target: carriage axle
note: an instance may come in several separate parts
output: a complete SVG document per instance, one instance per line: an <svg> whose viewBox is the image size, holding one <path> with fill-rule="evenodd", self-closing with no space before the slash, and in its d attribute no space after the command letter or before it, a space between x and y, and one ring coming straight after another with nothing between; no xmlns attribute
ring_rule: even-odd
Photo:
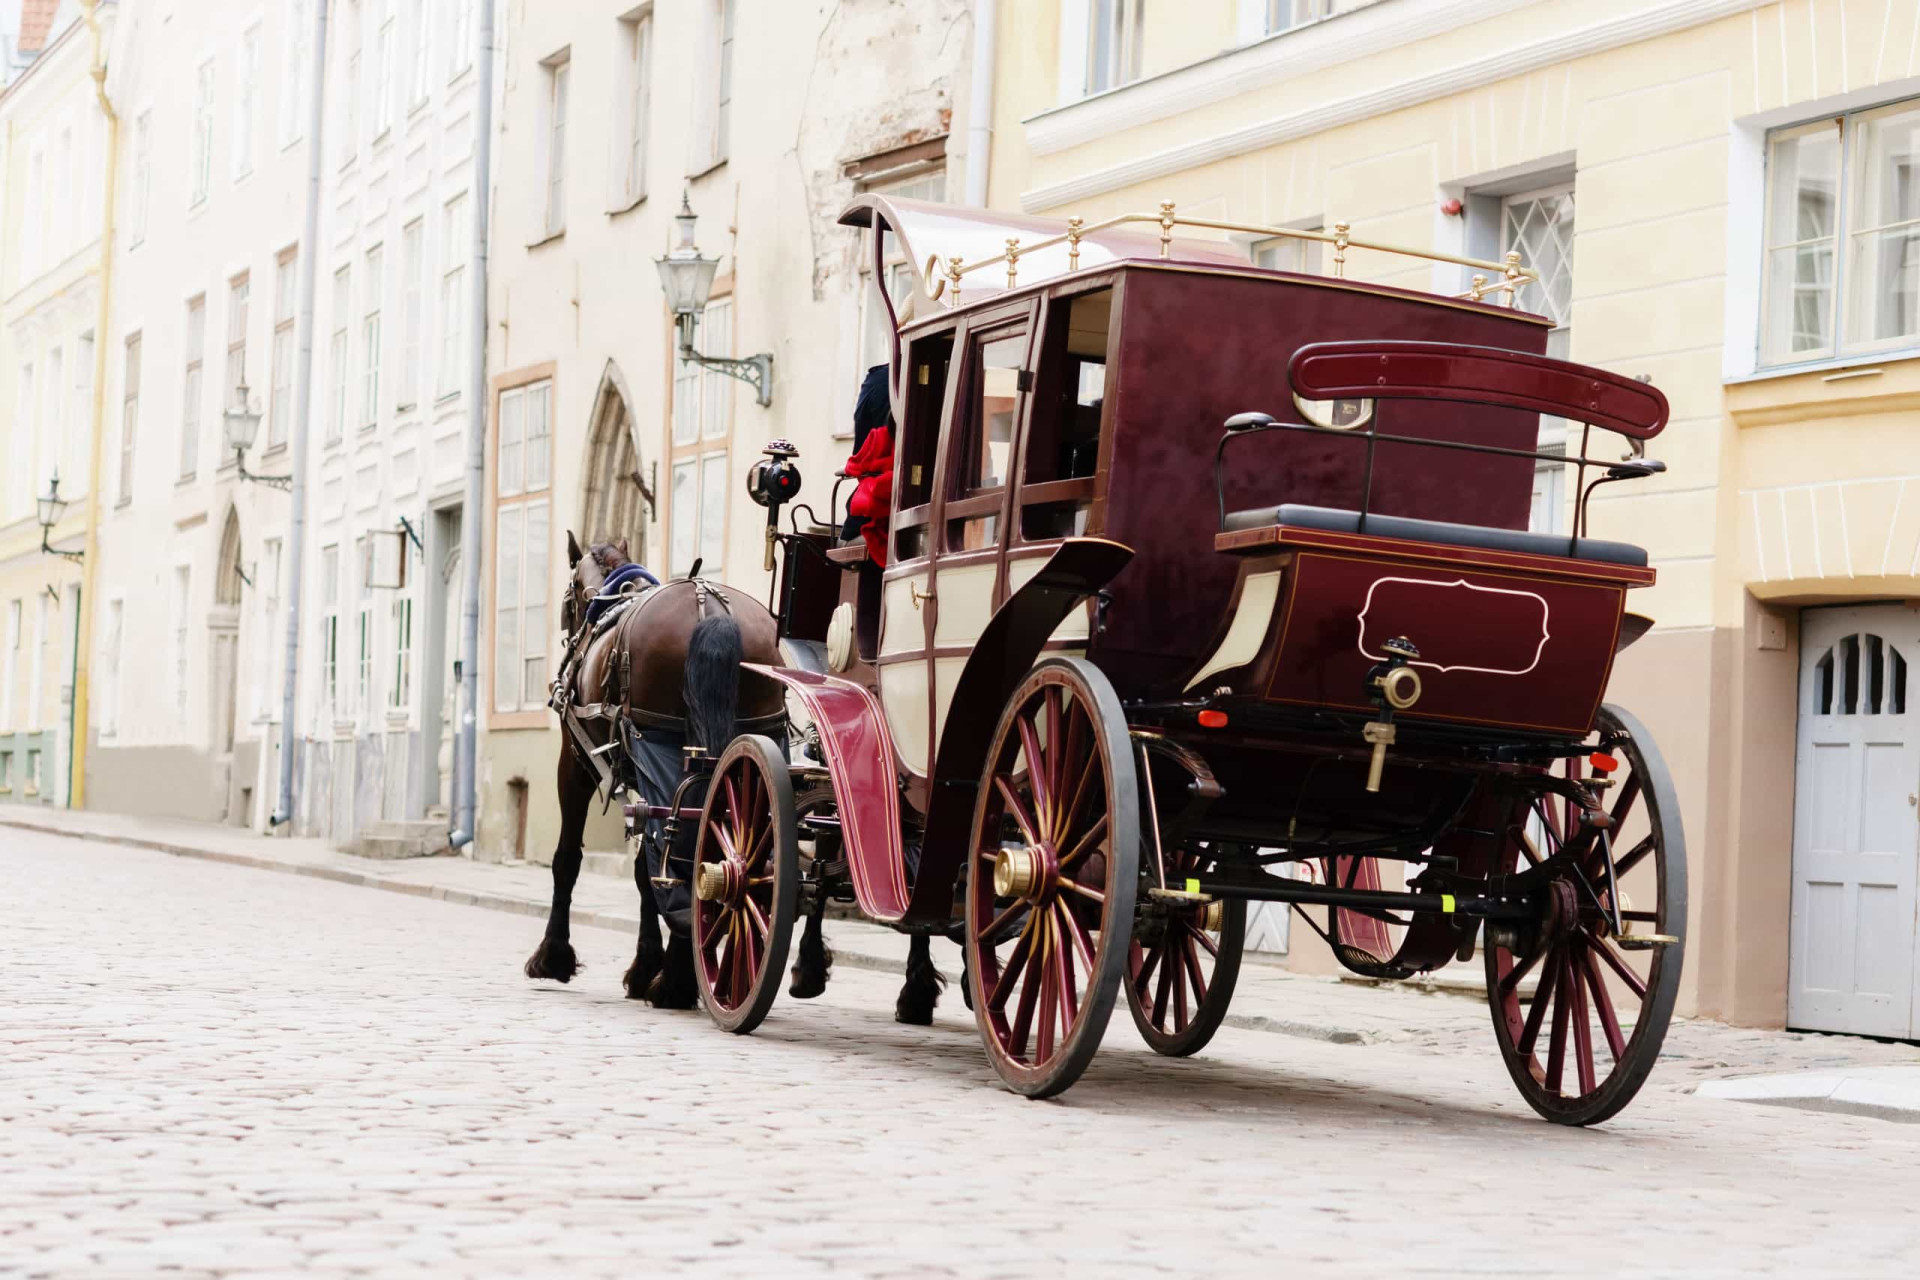
<svg viewBox="0 0 1920 1280"><path fill-rule="evenodd" d="M1481 919L1522 921L1533 919L1538 912L1522 900L1481 896L1363 890L1279 880L1260 885L1209 880L1204 878L1188 879L1182 889L1148 889L1149 896L1157 900L1188 902L1204 899L1236 899L1369 910L1401 911L1462 916Z"/></svg>

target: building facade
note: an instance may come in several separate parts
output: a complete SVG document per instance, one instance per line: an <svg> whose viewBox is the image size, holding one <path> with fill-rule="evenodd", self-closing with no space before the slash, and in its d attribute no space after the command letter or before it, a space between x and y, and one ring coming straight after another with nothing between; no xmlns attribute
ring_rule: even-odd
<svg viewBox="0 0 1920 1280"><path fill-rule="evenodd" d="M94 47L77 3L10 5L0 95L0 485L0 802L67 803L73 738L70 713L83 576L76 560L44 553L36 503L57 480L59 497L68 500L65 516L46 533L52 547L79 551L86 517L98 299L97 268L108 135L90 74ZM102 27L111 28L116 5L101 10Z"/></svg>
<svg viewBox="0 0 1920 1280"><path fill-rule="evenodd" d="M1660 581L1629 604L1657 621L1649 635L1619 657L1609 697L1636 710L1656 733L1679 788L1689 845L1691 938L1682 1008L1739 1022L1914 1035L1916 812L1920 794L1920 718L1907 692L1907 668L1920 657L1920 448L1913 425L1920 389L1916 162L1920 162L1920 4L1826 0L1677 0L1594 3L1565 0L1220 0L1176 6L1149 0L1007 0L1001 22L1040 38L1000 43L991 192L993 205L1092 219L1174 201L1181 213L1284 228L1349 224L1355 236L1486 257L1517 248L1544 277L1521 301L1555 320L1552 352L1656 382L1672 401L1672 423L1648 451L1669 466L1664 476L1604 490L1592 503L1592 533L1644 544ZM1403 272L1355 254L1351 273L1451 291L1466 286L1452 268ZM1573 500L1556 474L1536 483L1535 523L1562 528ZM1299 268L1293 250L1248 236L1250 258ZM1565 426L1551 423L1542 444L1562 444Z"/></svg>
<svg viewBox="0 0 1920 1280"><path fill-rule="evenodd" d="M561 737L545 701L557 650L567 531L587 542L624 537L633 555L663 577L692 568L766 598L771 578L762 568L764 513L745 497L744 478L770 438L798 443L808 499L824 510L833 475L851 451L851 406L865 367L886 359L886 335L864 307L859 235L833 226L835 216L856 191L886 189L938 199L959 198L971 14L963 0L882 6L595 0L572 5L515 4L510 8L490 276L488 496L481 674L482 750L476 856L550 858L559 818L552 780ZM698 218L698 247L721 262L695 344L705 356L773 355L771 406L761 407L747 384L676 357L672 322L652 259L664 255L683 196ZM588 847L618 849L618 821L597 817Z"/></svg>

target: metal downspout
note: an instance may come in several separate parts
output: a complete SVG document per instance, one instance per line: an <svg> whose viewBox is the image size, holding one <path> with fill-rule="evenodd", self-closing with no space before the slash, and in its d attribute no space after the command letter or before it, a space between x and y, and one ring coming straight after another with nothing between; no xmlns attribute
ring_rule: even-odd
<svg viewBox="0 0 1920 1280"><path fill-rule="evenodd" d="M311 73L313 78L307 121L308 172L302 238L299 248L300 269L294 394L297 407L291 444L292 478L288 547L289 569L278 800L269 824L277 828L293 818L296 745L295 711L298 692L298 660L312 398L313 330L317 265L320 256L319 225L323 156L324 99L328 2L315 3Z"/></svg>
<svg viewBox="0 0 1920 1280"><path fill-rule="evenodd" d="M997 0L973 0L974 25L966 166L965 202L970 206L983 208L987 205L997 38Z"/></svg>
<svg viewBox="0 0 1920 1280"><path fill-rule="evenodd" d="M485 458L490 410L486 361L488 343L487 310L493 92L494 0L481 0L476 72L475 153L469 311L468 454L462 525L462 626L456 719L458 725L450 847L458 850L472 843L476 833L478 662Z"/></svg>
<svg viewBox="0 0 1920 1280"><path fill-rule="evenodd" d="M83 17L91 37L91 73L99 106L107 123L103 209L99 253L97 300L84 555L73 661L70 715L67 808L84 808L89 715L90 655L98 563L110 310L113 276L119 120L105 89L106 68L98 0L82 0Z"/></svg>

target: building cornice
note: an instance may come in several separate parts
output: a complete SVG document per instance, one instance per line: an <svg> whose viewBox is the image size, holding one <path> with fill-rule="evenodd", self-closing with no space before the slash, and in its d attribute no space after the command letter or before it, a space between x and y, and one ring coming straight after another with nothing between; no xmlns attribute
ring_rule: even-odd
<svg viewBox="0 0 1920 1280"><path fill-rule="evenodd" d="M1389 0L1292 30L1277 33L1192 64L1044 112L1024 121L1027 144L1034 155L1047 155L1213 103L1270 87L1402 45L1498 17L1541 0Z"/></svg>
<svg viewBox="0 0 1920 1280"><path fill-rule="evenodd" d="M1019 203L1025 212L1040 212L1178 172L1216 162L1577 59L1749 11L1772 0L1665 0L1631 13L1507 48L1460 64L1216 134L1023 192ZM1131 88L1081 105L1092 107L1112 101L1115 113ZM1030 142L1034 127L1073 108L1038 118L1028 126ZM1379 5L1388 14L1403 12L1394 5ZM1268 43L1279 43L1311 33L1303 32ZM1303 73L1293 69L1276 77L1283 79ZM1371 9L1355 12L1353 20L1376 11ZM1104 135L1090 131L1079 142ZM1508 0L1494 0L1480 12L1503 3ZM1198 69L1230 61L1218 58Z"/></svg>

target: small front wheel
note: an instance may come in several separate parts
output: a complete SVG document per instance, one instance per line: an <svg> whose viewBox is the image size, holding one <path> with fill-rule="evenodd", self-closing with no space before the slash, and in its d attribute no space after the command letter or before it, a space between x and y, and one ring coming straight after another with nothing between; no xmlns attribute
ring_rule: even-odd
<svg viewBox="0 0 1920 1280"><path fill-rule="evenodd" d="M1056 659L1040 664L1021 682L1002 715L988 756L974 818L966 896L966 944L975 1018L990 1060L1007 1087L1031 1098L1063 1092L1081 1076L1104 1035L1127 965L1139 875L1138 780L1124 713L1109 682L1096 667L1081 659Z"/></svg>
<svg viewBox="0 0 1920 1280"><path fill-rule="evenodd" d="M798 875L797 820L788 763L773 740L754 734L737 737L716 762L698 832L694 862L692 926L697 984L703 1004L717 1026L737 1034L748 1034L762 1022L775 999L786 964L797 903Z"/></svg>
<svg viewBox="0 0 1920 1280"><path fill-rule="evenodd" d="M1241 899L1217 900L1196 906L1175 902L1143 905L1129 959L1127 993L1132 1017L1143 1038L1156 1053L1176 1057L1190 1056L1206 1046L1225 1019L1240 969L1246 928L1247 902ZM1177 884L1212 867L1211 861L1181 848L1168 854L1167 884Z"/></svg>

